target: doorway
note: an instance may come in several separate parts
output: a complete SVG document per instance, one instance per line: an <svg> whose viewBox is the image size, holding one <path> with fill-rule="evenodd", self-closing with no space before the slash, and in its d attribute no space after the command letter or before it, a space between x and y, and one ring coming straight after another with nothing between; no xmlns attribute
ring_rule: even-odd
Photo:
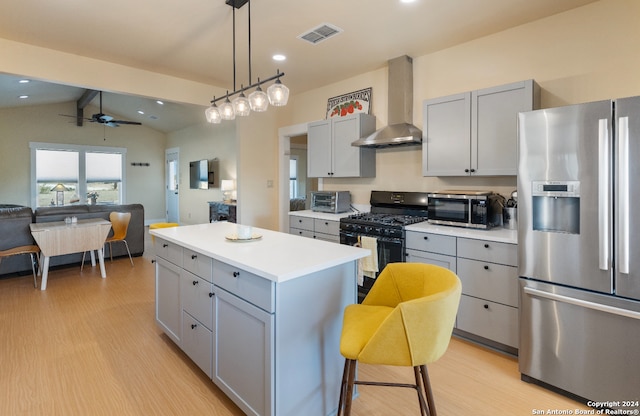
<svg viewBox="0 0 640 416"><path fill-rule="evenodd" d="M166 222L179 223L179 148L165 149L165 158L166 192Z"/></svg>

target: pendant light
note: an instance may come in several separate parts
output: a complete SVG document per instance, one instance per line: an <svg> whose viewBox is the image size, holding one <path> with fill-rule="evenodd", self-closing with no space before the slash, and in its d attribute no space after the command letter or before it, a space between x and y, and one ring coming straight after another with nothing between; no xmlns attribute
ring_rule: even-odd
<svg viewBox="0 0 640 416"><path fill-rule="evenodd" d="M222 119L225 120L234 120L235 118L235 113L234 108L228 97L228 92L225 101L220 107L220 114Z"/></svg>
<svg viewBox="0 0 640 416"><path fill-rule="evenodd" d="M248 116L250 113L250 103L248 98L244 94L242 84L241 86L241 91L239 96L234 99L232 103L236 116Z"/></svg>
<svg viewBox="0 0 640 416"><path fill-rule="evenodd" d="M225 3L233 8L233 63L234 91L230 93L227 91L226 97L215 98L209 102L212 105L205 110L205 115L209 123L218 124L222 120L234 120L236 116L248 116L251 111L260 112L265 112L270 104L277 107L286 105L288 101L289 89L279 79L285 75L278 70L275 75L261 81L259 77L257 83L252 83L251 78L251 9L250 0L226 0ZM235 13L235 9L240 9L244 4L248 4L248 52L249 57L248 64L249 86L245 88L241 85L240 90L236 90L236 82ZM268 87L266 93L262 90L260 86L275 79L275 83ZM248 90L256 88L247 98L243 92ZM218 108L215 103L223 99L225 100ZM239 95L232 101L229 100L229 96Z"/></svg>
<svg viewBox="0 0 640 416"><path fill-rule="evenodd" d="M269 105L269 100L267 95L261 88L259 84L256 90L249 95L249 99L251 110L257 112L263 112L267 110ZM259 77L258 79L258 85L260 82Z"/></svg>
<svg viewBox="0 0 640 416"><path fill-rule="evenodd" d="M205 114L207 121L208 122L214 124L220 124L222 119L221 114L219 109L215 103L212 104L212 105L205 110Z"/></svg>
<svg viewBox="0 0 640 416"><path fill-rule="evenodd" d="M267 88L267 93L271 106L284 106L287 104L289 95L289 89L285 85L281 83L279 77L274 84Z"/></svg>

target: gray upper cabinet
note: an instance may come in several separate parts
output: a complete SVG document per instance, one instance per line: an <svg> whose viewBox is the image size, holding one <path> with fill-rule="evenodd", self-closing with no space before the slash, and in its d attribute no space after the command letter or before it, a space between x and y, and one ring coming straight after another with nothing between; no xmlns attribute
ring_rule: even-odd
<svg viewBox="0 0 640 416"><path fill-rule="evenodd" d="M359 113L343 117L309 123L308 128L308 177L375 177L375 149L350 146L352 142L363 136L369 135L375 131L375 117L367 114Z"/></svg>
<svg viewBox="0 0 640 416"><path fill-rule="evenodd" d="M524 111L530 111L539 107L539 88L533 80L529 80L423 101L423 176L504 176L517 174L517 113Z"/></svg>

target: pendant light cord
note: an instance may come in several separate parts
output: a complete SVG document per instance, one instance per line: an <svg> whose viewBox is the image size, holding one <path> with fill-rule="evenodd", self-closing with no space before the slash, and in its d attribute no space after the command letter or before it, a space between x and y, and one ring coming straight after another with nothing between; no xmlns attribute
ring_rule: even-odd
<svg viewBox="0 0 640 416"><path fill-rule="evenodd" d="M235 8L236 7L232 6L232 10L233 10L232 14L233 18L232 17L233 27L233 37L232 35L233 41L233 83L234 91L236 91L236 25L235 12Z"/></svg>
<svg viewBox="0 0 640 416"><path fill-rule="evenodd" d="M248 0L248 65L248 71L249 85L253 84L252 83L251 70L251 2L252 1Z"/></svg>

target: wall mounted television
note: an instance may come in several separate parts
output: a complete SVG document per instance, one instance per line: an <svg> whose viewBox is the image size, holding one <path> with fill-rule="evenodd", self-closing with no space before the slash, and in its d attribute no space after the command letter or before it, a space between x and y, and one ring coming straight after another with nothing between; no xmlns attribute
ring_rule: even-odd
<svg viewBox="0 0 640 416"><path fill-rule="evenodd" d="M207 160L206 158L202 160L194 161L189 163L190 189L202 189L219 188L220 186L219 171L219 166L218 159Z"/></svg>

